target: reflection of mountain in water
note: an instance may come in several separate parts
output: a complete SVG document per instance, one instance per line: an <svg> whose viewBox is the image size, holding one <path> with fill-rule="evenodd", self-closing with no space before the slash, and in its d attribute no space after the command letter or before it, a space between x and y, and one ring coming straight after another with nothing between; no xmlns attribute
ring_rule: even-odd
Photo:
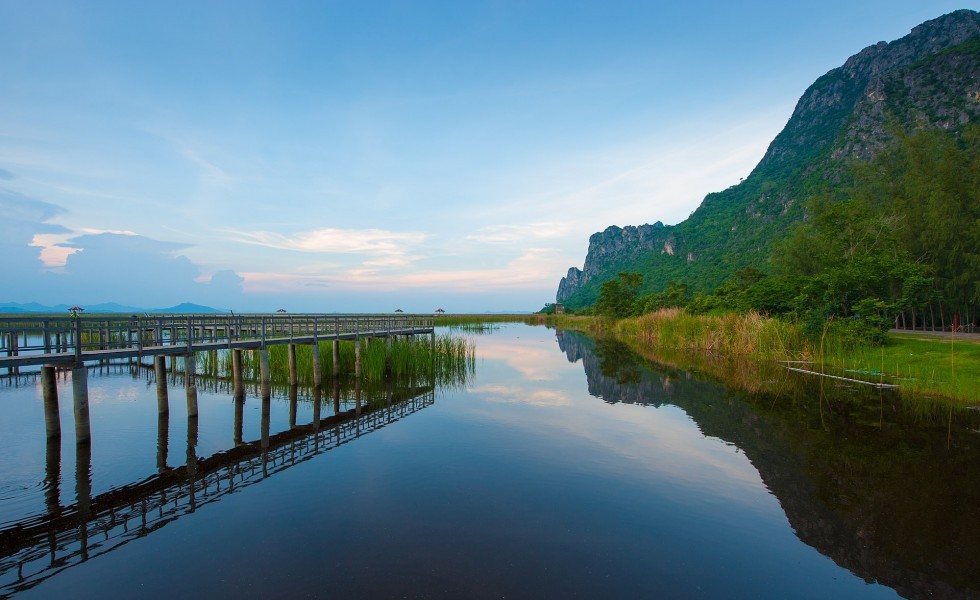
<svg viewBox="0 0 980 600"><path fill-rule="evenodd" d="M617 342L595 341L582 334L558 331L558 343L571 362L582 361L588 380L589 393L611 403L619 402L658 406L668 402L685 410L705 434L737 445L757 469L769 490L777 497L798 538L860 577L888 585L904 596L914 598L975 598L980 596L980 445L980 415L967 409L950 414L924 415L894 396L881 396L877 390L829 387L833 394L821 397L820 386L809 380L790 396L753 396L731 392L721 385L681 371L648 363Z"/></svg>

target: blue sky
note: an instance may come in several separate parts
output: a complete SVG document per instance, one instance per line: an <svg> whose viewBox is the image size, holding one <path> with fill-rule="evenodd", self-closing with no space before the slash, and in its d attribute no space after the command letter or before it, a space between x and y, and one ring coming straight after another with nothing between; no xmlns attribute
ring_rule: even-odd
<svg viewBox="0 0 980 600"><path fill-rule="evenodd" d="M299 2L77 2L0 0L0 301L87 304L108 301L156 308L187 301L242 311L433 311L536 310L552 298L568 266L581 266L590 234L611 225L682 221L707 194L735 184L755 166L809 84L869 44L901 38L916 24L977 2L866 0L806 2Z"/></svg>

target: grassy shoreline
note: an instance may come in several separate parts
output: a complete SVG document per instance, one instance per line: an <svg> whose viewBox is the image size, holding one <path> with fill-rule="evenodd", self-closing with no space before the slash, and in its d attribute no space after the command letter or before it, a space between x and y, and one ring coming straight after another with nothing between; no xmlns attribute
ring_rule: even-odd
<svg viewBox="0 0 980 600"><path fill-rule="evenodd" d="M860 344L840 338L831 330L815 341L808 339L798 324L757 314L691 315L680 309L663 309L656 312L637 317L614 320L598 317L563 316L549 317L546 321L558 327L580 330L598 337L610 336L620 340L642 355L657 360L662 357L675 365L685 360L741 388L754 390L753 378L771 382L772 376L759 373L759 367L780 362L799 361L798 365L809 370L866 381L897 385L903 397L939 399L963 406L980 405L980 343L972 340L940 337L925 339L909 334L888 334L885 345L876 346Z"/></svg>

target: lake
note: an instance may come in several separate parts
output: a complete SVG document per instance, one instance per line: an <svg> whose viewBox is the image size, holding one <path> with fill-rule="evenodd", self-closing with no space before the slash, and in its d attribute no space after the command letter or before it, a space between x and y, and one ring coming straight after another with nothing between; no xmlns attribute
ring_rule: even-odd
<svg viewBox="0 0 980 600"><path fill-rule="evenodd" d="M926 409L867 386L821 385L804 375L783 373L792 385L770 393L738 392L681 365L665 366L643 360L616 342L596 341L576 332L502 323L482 333L455 331L475 343L475 366L450 383L397 382L378 388L275 389L267 405L254 386L236 403L227 381L199 381L199 418L187 419L179 380L170 389L170 416L158 417L154 373L124 364L93 367L89 375L92 445L75 447L70 375L59 375L61 443L47 443L39 379L30 375L0 380L0 596L23 598L321 597L410 598L976 598L980 591L980 424L979 411Z"/></svg>

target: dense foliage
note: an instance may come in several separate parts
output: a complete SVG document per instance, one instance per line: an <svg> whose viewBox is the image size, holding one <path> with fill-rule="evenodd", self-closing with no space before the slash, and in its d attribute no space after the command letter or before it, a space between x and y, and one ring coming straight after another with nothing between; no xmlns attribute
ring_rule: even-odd
<svg viewBox="0 0 980 600"><path fill-rule="evenodd" d="M644 276L637 272L622 272L602 285L594 312L616 318L639 315L670 307L685 307L691 313L756 311L765 314L785 316L803 322L805 332L818 337L828 323L863 341L880 341L883 332L893 326L946 328L956 319L961 326L976 321L980 289L980 126L970 125L960 137L933 128L910 136L896 132L899 143L878 155L872 162L855 165L847 188L836 196L828 192L816 194L806 202L807 218L795 226L783 241L776 244L766 271L752 267L741 268L710 293L692 292L686 283L670 281L663 291L640 295Z"/></svg>

